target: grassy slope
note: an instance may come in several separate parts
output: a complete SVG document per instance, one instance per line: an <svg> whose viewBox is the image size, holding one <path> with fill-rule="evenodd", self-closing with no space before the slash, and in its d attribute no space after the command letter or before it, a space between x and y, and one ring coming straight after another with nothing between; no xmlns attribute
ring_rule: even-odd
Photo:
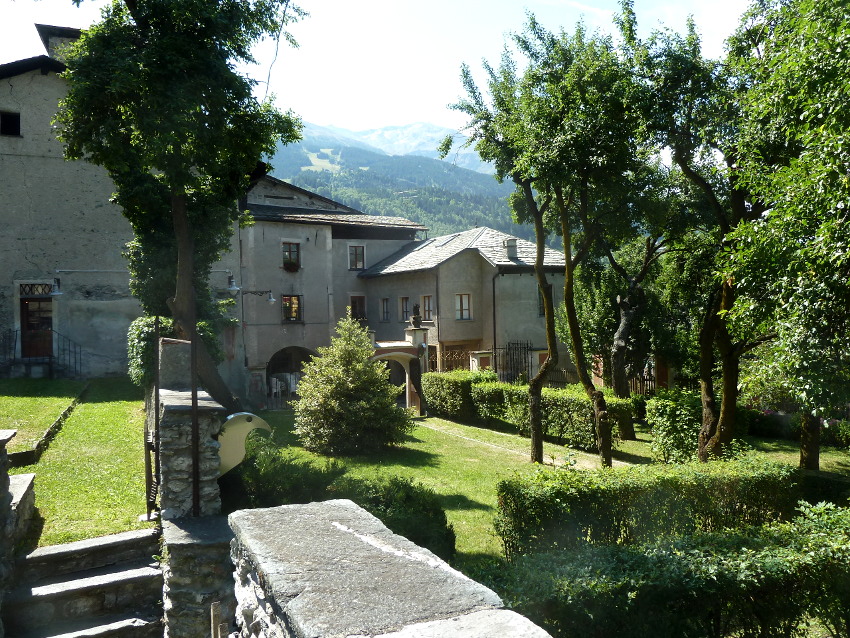
<svg viewBox="0 0 850 638"><path fill-rule="evenodd" d="M126 379L102 379L93 381L77 407L37 465L13 469L14 473L36 473L36 502L43 524L38 546L50 545L143 527L150 524L138 522L139 515L145 513L144 480L144 463L142 449L144 423L140 391Z"/></svg>
<svg viewBox="0 0 850 638"><path fill-rule="evenodd" d="M1 379L0 384L0 429L13 429L18 431L8 448L9 453L32 449L44 433L63 411L80 393L84 386L84 382L72 380L24 379Z"/></svg>

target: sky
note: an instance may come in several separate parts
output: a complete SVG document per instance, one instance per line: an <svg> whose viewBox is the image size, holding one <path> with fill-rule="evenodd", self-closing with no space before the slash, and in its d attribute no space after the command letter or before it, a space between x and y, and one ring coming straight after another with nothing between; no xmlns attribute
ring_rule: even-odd
<svg viewBox="0 0 850 638"><path fill-rule="evenodd" d="M246 70L258 83L259 98L272 93L279 109L290 109L306 122L358 131L424 122L458 130L463 125L465 116L447 107L464 95L460 80L460 66L466 62L479 77L483 59L497 65L508 35L522 30L528 10L550 31L570 30L582 19L587 29L613 32L612 18L619 8L619 0L299 0L298 4L310 15L288 28L300 46L295 50L282 41L277 51L273 41L262 42L254 50L258 63ZM33 23L84 28L98 19L104 0L83 0L79 9L69 0L0 0L0 63L45 54ZM724 39L732 33L747 4L744 0L633 0L641 36L662 26L683 32L688 15L692 15L701 34L705 53L713 57L722 55Z"/></svg>

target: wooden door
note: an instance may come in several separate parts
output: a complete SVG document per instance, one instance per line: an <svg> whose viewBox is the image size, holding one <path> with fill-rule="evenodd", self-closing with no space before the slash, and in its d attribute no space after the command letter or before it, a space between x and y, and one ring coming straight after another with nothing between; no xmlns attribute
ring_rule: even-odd
<svg viewBox="0 0 850 638"><path fill-rule="evenodd" d="M21 358L48 357L52 355L52 299L21 299Z"/></svg>

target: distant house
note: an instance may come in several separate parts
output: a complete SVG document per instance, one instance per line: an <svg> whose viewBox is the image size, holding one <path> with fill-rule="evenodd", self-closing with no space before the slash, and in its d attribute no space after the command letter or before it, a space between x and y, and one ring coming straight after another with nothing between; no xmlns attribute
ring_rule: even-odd
<svg viewBox="0 0 850 638"><path fill-rule="evenodd" d="M337 320L349 309L375 335L376 357L386 359L396 383L408 382L408 404L417 404L414 379L426 368L492 367L511 377L535 371L546 351L542 312L533 272L534 244L484 227L428 240L426 227L406 219L368 215L330 199L270 177L262 177L238 204L253 216L253 225L235 229L230 251L212 268L211 285L221 299L233 298L233 323L223 334L225 358L220 370L237 394L259 404L295 391L303 363L331 340ZM45 375L72 350L79 375L94 376L126 372L126 328L140 313L139 303L130 295L123 248L133 235L119 208L110 202L113 186L104 170L82 161L66 162L50 122L67 87L59 74L65 66L53 56L40 56L0 65L0 218L4 226L0 264L0 373ZM565 258L558 251L546 250L545 269L560 302ZM78 30L37 25L47 51L80 35Z"/></svg>

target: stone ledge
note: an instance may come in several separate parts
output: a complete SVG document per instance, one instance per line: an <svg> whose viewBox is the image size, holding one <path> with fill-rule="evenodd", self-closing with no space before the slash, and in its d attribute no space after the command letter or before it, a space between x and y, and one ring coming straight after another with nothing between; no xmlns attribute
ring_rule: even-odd
<svg viewBox="0 0 850 638"><path fill-rule="evenodd" d="M329 638L339 636L417 638L499 636L505 638L545 638L548 634L516 614L500 610L502 602L493 591L459 573L431 552L388 530L378 519L348 500L337 500L318 503L233 512L228 520L235 533L233 552L237 578L237 599L241 616L241 636L274 636L285 628L293 638ZM476 627L485 621L490 624L487 634L480 633Z"/></svg>
<svg viewBox="0 0 850 638"><path fill-rule="evenodd" d="M168 390L162 389L160 392L160 405L167 411L173 411L180 412L191 411L192 406L191 397L191 392L188 390ZM227 411L223 406L212 399L205 391L198 390L198 407L199 411L220 413L226 413Z"/></svg>

